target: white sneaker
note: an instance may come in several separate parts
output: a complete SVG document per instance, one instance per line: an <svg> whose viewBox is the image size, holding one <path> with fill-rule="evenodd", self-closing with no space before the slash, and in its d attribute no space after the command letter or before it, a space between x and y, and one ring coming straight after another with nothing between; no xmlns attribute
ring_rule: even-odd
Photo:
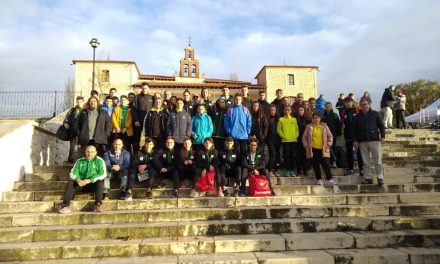
<svg viewBox="0 0 440 264"><path fill-rule="evenodd" d="M317 183L317 185L323 185L323 181L322 180L318 180Z"/></svg>
<svg viewBox="0 0 440 264"><path fill-rule="evenodd" d="M327 185L334 185L335 184L333 180L334 179L331 179L327 181Z"/></svg>
<svg viewBox="0 0 440 264"><path fill-rule="evenodd" d="M218 192L218 197L224 197L225 196L222 190L220 189Z"/></svg>
<svg viewBox="0 0 440 264"><path fill-rule="evenodd" d="M196 190L194 189L192 189L189 195L190 198L196 198L198 196Z"/></svg>

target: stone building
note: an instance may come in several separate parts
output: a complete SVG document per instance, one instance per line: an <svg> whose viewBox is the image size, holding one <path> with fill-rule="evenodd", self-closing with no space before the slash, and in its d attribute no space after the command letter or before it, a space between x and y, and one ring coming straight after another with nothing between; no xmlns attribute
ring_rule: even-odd
<svg viewBox="0 0 440 264"><path fill-rule="evenodd" d="M151 94L158 92L163 94L165 90L171 91L173 95L180 97L187 88L193 94L200 94L201 88L208 88L212 99L218 98L221 93L221 89L225 84L229 87L231 95L239 92L242 87L247 86L251 97L257 99L259 91L267 89L268 101L272 101L275 97L275 90L281 88L286 96L291 96L296 95L300 91L304 93L306 97L317 96L317 91L316 74L317 66L289 66L285 65L279 66L276 65L264 66L256 76L257 84L245 81L229 80L224 79L208 78L201 72L200 63L196 55L195 49L189 44L184 50L184 55L180 62L180 70L171 76L148 74L141 74L135 62L129 61L100 60L95 62L95 89L102 94L108 93L109 89L113 87L117 89L119 94L126 94L132 91L139 94L143 85L149 85ZM75 91L82 91L86 96L90 93L92 81L92 61L88 60L74 60L75 68L75 77L74 86Z"/></svg>
<svg viewBox="0 0 440 264"><path fill-rule="evenodd" d="M284 96L296 96L299 92L303 93L305 98L317 97L317 74L318 66L304 66L282 65L264 65L256 76L258 85L266 87L268 100L270 102L275 99L276 89L282 89L284 93Z"/></svg>
<svg viewBox="0 0 440 264"><path fill-rule="evenodd" d="M135 62L129 61L99 60L95 62L95 89L102 94L107 93L110 88L115 87L121 94L128 93L132 88L133 83L135 83L139 80L140 72ZM75 65L74 88L75 92L81 92L85 96L90 94L92 84L93 60L74 60L73 63Z"/></svg>

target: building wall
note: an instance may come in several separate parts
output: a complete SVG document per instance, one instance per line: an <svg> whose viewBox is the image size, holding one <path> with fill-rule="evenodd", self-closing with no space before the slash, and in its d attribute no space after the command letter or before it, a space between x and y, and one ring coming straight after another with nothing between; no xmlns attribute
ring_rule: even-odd
<svg viewBox="0 0 440 264"><path fill-rule="evenodd" d="M130 63L106 63L100 62L95 64L95 89L102 93L107 93L110 88L114 87L118 90L118 94L125 94L131 91L131 85L138 81L139 75L134 64ZM75 67L75 76L74 87L75 91L82 91L84 95L89 95L92 88L92 80L93 64L90 62L76 62ZM109 80L107 83L101 79L103 77L102 70L109 70Z"/></svg>
<svg viewBox="0 0 440 264"><path fill-rule="evenodd" d="M282 89L285 96L296 96L299 92L303 93L305 98L313 97L317 98L317 87L316 68L307 68L275 67L266 67L265 74L263 74L264 70L260 74L257 79L259 84L265 80L267 89L267 97L270 102L276 98L275 94L277 89ZM288 74L294 74L294 85L289 85L288 80Z"/></svg>

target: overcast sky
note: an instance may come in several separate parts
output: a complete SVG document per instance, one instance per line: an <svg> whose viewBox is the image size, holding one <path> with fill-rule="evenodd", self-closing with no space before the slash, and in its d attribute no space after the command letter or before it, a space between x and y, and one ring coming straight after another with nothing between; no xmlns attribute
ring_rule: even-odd
<svg viewBox="0 0 440 264"><path fill-rule="evenodd" d="M349 0L257 1L198 0L178 1L87 1L83 0L59 1L2 0L0 11L0 91L31 90L63 90L65 81L73 78L72 59L92 59L92 49L88 43L92 37L98 38L101 43L97 50L97 59L134 60L143 74L171 75L179 68L179 61L188 42L187 36L191 35L193 46L200 61L201 70L207 77L228 79L233 72L237 73L239 79L255 82L254 77L264 64L315 65L320 67L318 74L318 90L333 102L339 93L352 91L359 95L366 89L373 94L373 100L377 102L385 87L392 83L408 82L422 78L440 80L440 1L432 0Z"/></svg>

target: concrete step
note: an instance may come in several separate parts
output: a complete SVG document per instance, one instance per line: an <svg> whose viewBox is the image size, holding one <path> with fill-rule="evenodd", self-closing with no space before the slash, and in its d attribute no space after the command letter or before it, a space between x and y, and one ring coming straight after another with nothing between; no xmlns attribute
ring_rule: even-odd
<svg viewBox="0 0 440 264"><path fill-rule="evenodd" d="M361 217L328 217L326 218L309 218L293 219L289 218L271 219L214 220L202 221L178 221L137 223L109 224L66 225L12 227L0 228L0 243L23 242L64 241L91 240L118 239L124 239L128 238L135 239L171 237L213 236L224 235L268 234L293 233L292 239L298 239L298 234L306 233L348 231L365 232L373 230L373 219ZM408 220L406 225L394 225L392 231L419 231L415 227L423 227L408 225L420 222L422 218L414 218ZM423 228L433 227L440 228L440 223L437 217L428 217L424 223ZM384 233L388 229L381 229L373 233L378 236ZM320 248L291 247L290 250L309 249L318 249ZM432 230L428 235L438 235L440 231ZM332 240L336 238L323 233L328 239Z"/></svg>
<svg viewBox="0 0 440 264"><path fill-rule="evenodd" d="M392 263L399 264L405 263L418 264L436 264L440 263L440 247L427 248L409 247L400 247L402 248L364 249L342 249L326 251L312 250L268 252L266 251L247 253L228 253L206 254L179 256L158 256L111 258L64 259L54 260L32 261L24 261L19 263L26 264L94 264L100 263L113 264L140 264L149 263L172 264L182 263L189 264L212 263L221 264L259 264L263 263L268 264L345 264L349 263L358 264L388 264Z"/></svg>
<svg viewBox="0 0 440 264"><path fill-rule="evenodd" d="M161 256L207 254L239 253L264 251L275 252L295 249L300 250L314 249L325 250L339 260L347 253L363 253L364 257L374 257L381 256L380 251L384 252L383 245L396 248L428 246L439 243L439 230L427 230L406 232L396 231L379 233L363 232L338 232L291 234L285 233L281 234L251 235L230 235L207 237L180 237L133 239L117 239L47 242L1 243L0 250L1 261L60 259L115 257L142 256ZM394 263L407 263L408 253L396 250L394 254L387 252L389 256L393 256ZM370 260L366 263L384 263ZM373 251L367 247L379 248ZM348 251L339 251L344 248ZM365 251L358 250L363 248Z"/></svg>
<svg viewBox="0 0 440 264"><path fill-rule="evenodd" d="M342 194L320 195L286 196L264 197L210 197L188 198L163 198L143 200L139 199L135 199L131 201L117 200L105 200L102 206L104 210L134 210L157 209L190 208L224 208L243 207L266 206L318 206L329 205L327 206L354 204L358 205L377 204L392 204L398 206L403 206L412 204L417 205L417 203L431 205L439 202L440 194L436 193L410 193L406 194L392 193L363 193L361 194ZM11 213L34 212L51 212L62 203L58 201L28 201L24 202L0 202L0 214ZM71 204L72 210L89 210L93 208L93 201L89 200L74 200Z"/></svg>
<svg viewBox="0 0 440 264"><path fill-rule="evenodd" d="M327 185L322 186L318 185L290 185L286 184L273 186L278 196L321 194L345 194L368 193L402 193L435 192L440 192L440 183L406 183L404 184L384 184L383 186L355 184L340 184L331 186ZM2 195L2 201L57 201L62 200L64 194L64 190L47 190L45 191L18 191L4 192ZM172 198L172 188L153 189L153 196L156 198ZM134 188L132 193L134 199L144 199L147 189L145 188ZM79 200L88 200L93 199L93 194L78 192L74 199ZM119 199L121 194L119 189L110 189L110 199ZM190 192L190 188L181 188L180 192L183 197L188 197ZM228 186L226 194L232 195L235 189ZM20 185L26 189L31 187L34 183L28 182L26 186ZM281 180L287 182L294 178L286 177ZM343 178L358 178L355 176L343 176ZM199 192L199 196L203 197L206 193ZM39 181L37 185L41 185ZM423 179L419 178L420 182Z"/></svg>
<svg viewBox="0 0 440 264"><path fill-rule="evenodd" d="M169 238L136 239L124 240L94 240L72 241L46 242L14 243L6 243L0 244L0 251L1 261L30 260L57 259L86 258L113 257L144 256L158 256L181 255L206 254L262 251L285 251L285 239L279 235L270 235L223 236L207 237Z"/></svg>

